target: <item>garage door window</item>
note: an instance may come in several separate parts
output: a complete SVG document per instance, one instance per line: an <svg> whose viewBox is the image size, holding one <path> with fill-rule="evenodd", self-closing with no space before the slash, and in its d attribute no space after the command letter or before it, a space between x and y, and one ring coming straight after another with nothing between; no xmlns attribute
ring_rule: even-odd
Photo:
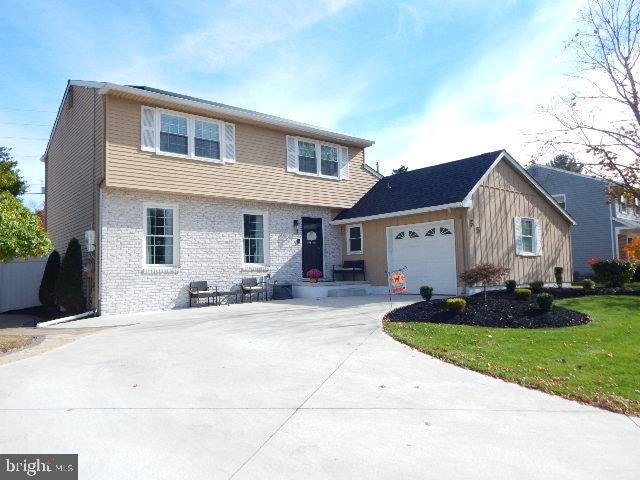
<svg viewBox="0 0 640 480"><path fill-rule="evenodd" d="M358 225L352 225L347 227L347 254L363 254L362 227L359 223Z"/></svg>

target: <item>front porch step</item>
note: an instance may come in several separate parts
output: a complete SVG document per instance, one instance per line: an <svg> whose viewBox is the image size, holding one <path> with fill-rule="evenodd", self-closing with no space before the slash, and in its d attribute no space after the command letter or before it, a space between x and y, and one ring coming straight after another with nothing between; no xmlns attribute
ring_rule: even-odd
<svg viewBox="0 0 640 480"><path fill-rule="evenodd" d="M364 281L340 281L336 282L319 282L314 284L305 282L299 283L293 285L293 294L294 298L312 298L316 299L330 297L342 297L367 295L371 294L371 283Z"/></svg>

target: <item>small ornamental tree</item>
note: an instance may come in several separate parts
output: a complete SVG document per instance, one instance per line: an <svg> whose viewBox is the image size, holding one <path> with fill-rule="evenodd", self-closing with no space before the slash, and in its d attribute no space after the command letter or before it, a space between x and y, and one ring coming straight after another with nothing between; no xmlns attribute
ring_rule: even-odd
<svg viewBox="0 0 640 480"><path fill-rule="evenodd" d="M81 313L85 305L83 293L82 276L82 255L80 243L76 238L72 238L69 243L64 257L62 261L60 271L56 280L55 290L55 294L58 304L71 314Z"/></svg>
<svg viewBox="0 0 640 480"><path fill-rule="evenodd" d="M640 236L635 238L629 243L625 247L629 260L634 261L640 261Z"/></svg>
<svg viewBox="0 0 640 480"><path fill-rule="evenodd" d="M484 293L485 303L487 300L487 286L491 285L495 285L501 282L502 277L509 272L509 268L491 264L480 264L464 272L459 275L460 280L468 286L472 286L480 283L484 288Z"/></svg>
<svg viewBox="0 0 640 480"><path fill-rule="evenodd" d="M46 307L51 308L56 305L55 294L55 286L61 265L60 256L57 250L53 250L49 256L45 267L39 290L39 300Z"/></svg>
<svg viewBox="0 0 640 480"><path fill-rule="evenodd" d="M0 262L9 262L17 258L24 259L46 255L51 249L51 243L41 224L40 219L15 197L9 193L0 191Z"/></svg>

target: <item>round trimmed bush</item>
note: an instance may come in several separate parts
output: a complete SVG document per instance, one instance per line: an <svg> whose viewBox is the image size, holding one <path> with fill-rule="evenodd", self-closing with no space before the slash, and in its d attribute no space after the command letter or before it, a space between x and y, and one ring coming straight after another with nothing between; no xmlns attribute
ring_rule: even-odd
<svg viewBox="0 0 640 480"><path fill-rule="evenodd" d="M633 262L618 260L600 260L591 264L591 267L598 281L604 283L609 287L623 287L633 279L637 265Z"/></svg>
<svg viewBox="0 0 640 480"><path fill-rule="evenodd" d="M422 297L425 301L429 301L431 298L433 294L433 289L431 286L427 285L422 285L419 290Z"/></svg>
<svg viewBox="0 0 640 480"><path fill-rule="evenodd" d="M446 300L446 306L449 311L457 314L463 312L467 306L467 302L464 298L454 297L455 298L450 298Z"/></svg>
<svg viewBox="0 0 640 480"><path fill-rule="evenodd" d="M537 303L540 309L544 310L545 311L551 311L554 300L554 296L549 293L542 293L537 296Z"/></svg>
<svg viewBox="0 0 640 480"><path fill-rule="evenodd" d="M595 283L592 279L588 278L586 278L580 283L582 283L582 287L585 289L591 290L591 289L595 288L596 284Z"/></svg>
<svg viewBox="0 0 640 480"><path fill-rule="evenodd" d="M525 288L515 288L514 293L515 297L520 300L527 300L531 297L532 293L531 289Z"/></svg>
<svg viewBox="0 0 640 480"><path fill-rule="evenodd" d="M533 293L538 294L542 292L544 287L544 283L545 282L537 280L539 281L533 281L528 284L530 288Z"/></svg>
<svg viewBox="0 0 640 480"><path fill-rule="evenodd" d="M511 279L509 281L508 279L505 283L506 290L508 294L513 294L517 286L517 284L515 280Z"/></svg>

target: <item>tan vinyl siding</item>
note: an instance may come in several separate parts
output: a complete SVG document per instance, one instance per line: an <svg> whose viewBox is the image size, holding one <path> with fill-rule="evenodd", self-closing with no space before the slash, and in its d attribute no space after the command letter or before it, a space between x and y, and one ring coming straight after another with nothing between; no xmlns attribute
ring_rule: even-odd
<svg viewBox="0 0 640 480"><path fill-rule="evenodd" d="M70 239L76 237L81 243L85 252L84 231L95 227L98 205L98 184L102 175L104 131L103 126L104 115L102 98L95 89L75 86L70 89L54 131L46 160L46 219L47 229L55 248L63 255ZM69 107L69 95L73 95L73 106Z"/></svg>
<svg viewBox="0 0 640 480"><path fill-rule="evenodd" d="M530 185L522 175L503 160L494 169L473 196L473 206L469 212L469 219L473 220L474 226L469 228L469 263L473 265L483 263L491 263L505 266L511 269L509 276L521 284L536 280L547 282L554 282L554 267L559 266L564 267L564 277L566 282L572 278L571 249L569 232L570 224L556 209L552 204ZM515 255L515 247L514 216L535 218L539 220L542 231L542 255L528 257Z"/></svg>
<svg viewBox="0 0 640 480"><path fill-rule="evenodd" d="M233 199L345 208L352 206L378 179L363 168L363 148L349 147L349 180L341 181L304 176L286 171L286 132L234 121L236 128L236 163L230 165L158 155L140 150L140 126L141 104L127 99L107 95L106 174L106 186L131 190L162 192ZM192 110L185 112L203 115L204 112ZM218 115L217 119L226 120Z"/></svg>
<svg viewBox="0 0 640 480"><path fill-rule="evenodd" d="M95 89L77 86L72 86L68 92L53 133L45 162L45 173L46 193L45 200L46 226L54 247L61 255L65 254L68 243L74 237L80 241L85 262L93 255L97 256L98 246L98 237L96 233L96 251L92 254L87 254L84 236L84 231L91 229L98 231L99 185L103 175L104 155L104 106L103 99ZM97 304L97 283L85 278L85 284L89 307ZM92 262L95 266L94 278L97 278L97 258Z"/></svg>
<svg viewBox="0 0 640 480"><path fill-rule="evenodd" d="M365 260L366 278L374 285L387 285L386 271L388 270L387 261L387 242L386 231L387 227L423 223L448 219L454 219L457 264L456 266L458 273L464 271L465 266L463 259L464 246L462 233L463 229L463 219L466 212L462 209L453 209L427 213L361 222L363 229L363 254L357 255L346 255L346 226L343 226L344 255L344 260Z"/></svg>

